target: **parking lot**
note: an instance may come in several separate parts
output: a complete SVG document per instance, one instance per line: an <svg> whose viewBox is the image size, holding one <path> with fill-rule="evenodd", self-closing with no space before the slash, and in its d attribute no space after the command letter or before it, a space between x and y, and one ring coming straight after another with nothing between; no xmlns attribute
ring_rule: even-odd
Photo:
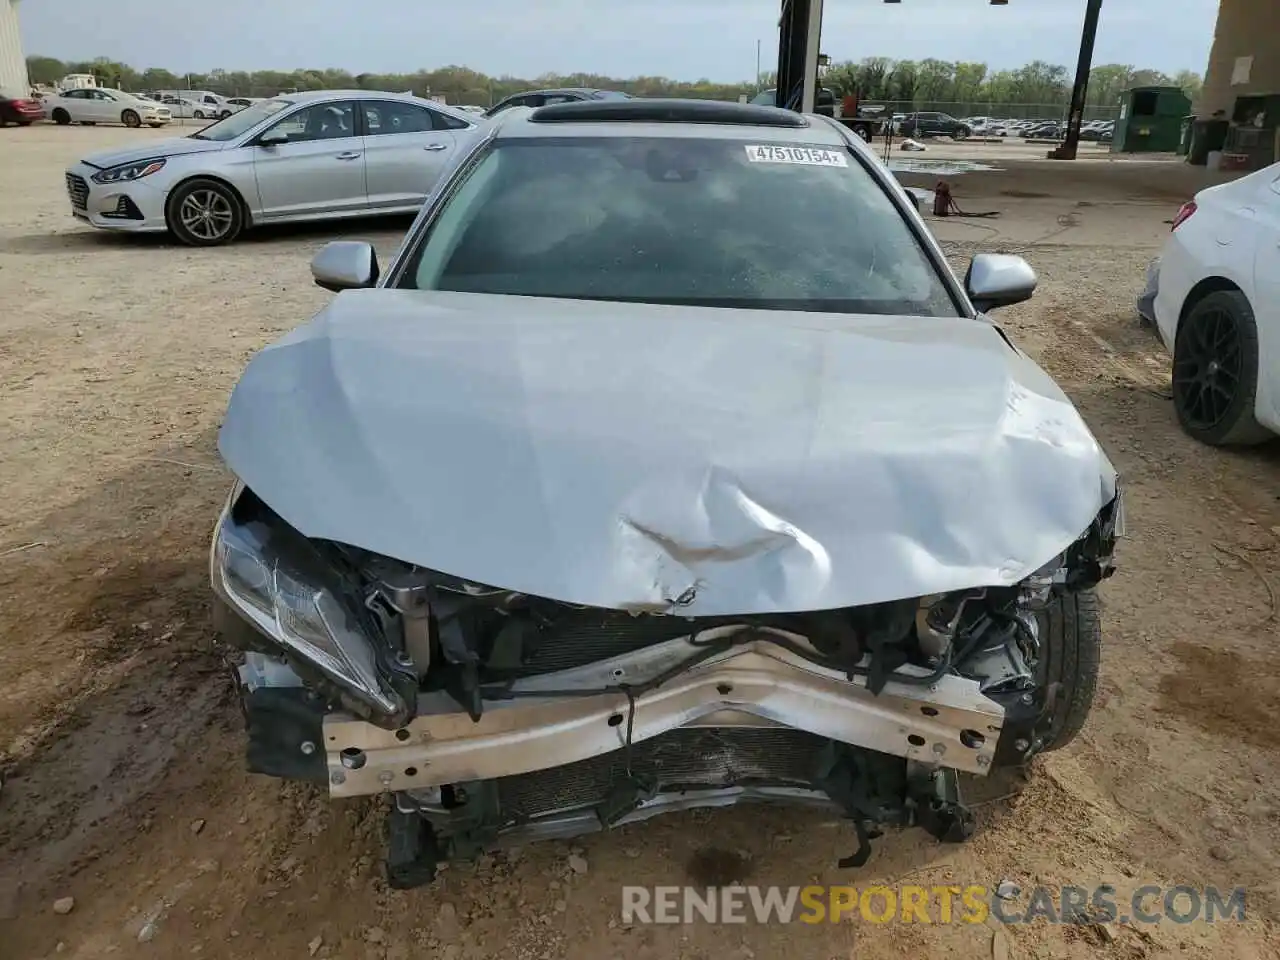
<svg viewBox="0 0 1280 960"><path fill-rule="evenodd" d="M1280 676L1274 584L1280 583L1280 444L1237 453L1204 448L1180 433L1168 397L1168 355L1133 310L1145 268L1201 174L1170 164L1092 161L1069 167L1031 159L1046 148L933 145L916 159L959 158L998 168L949 175L961 208L1000 216L931 222L959 269L975 251L1023 253L1041 275L1038 295L998 319L1070 394L1126 479L1129 531L1116 577L1104 586L1106 640L1098 702L1079 742L1037 761L1031 781L987 790L978 806L980 832L967 846L941 846L917 832L881 839L870 865L853 872L835 866L855 845L850 826L805 811L752 808L671 816L567 845L547 843L448 868L429 890L390 892L381 879L378 803L330 803L323 791L243 773L241 719L208 622L208 532L229 485L214 442L229 390L251 354L313 313L330 296L312 285L307 260L330 238L369 238L386 262L408 223L400 219L256 232L228 248L190 250L164 238L103 236L71 219L61 171L80 154L174 131L40 126L0 136L0 450L5 508L0 514L0 932L6 957L247 957L639 958L1137 957L1275 957L1280 916ZM965 924L624 925L619 890L625 884L999 884L1247 887L1245 923L1080 926ZM925 188L940 175L925 164L903 179ZM64 896L76 901L68 914L51 909Z"/></svg>

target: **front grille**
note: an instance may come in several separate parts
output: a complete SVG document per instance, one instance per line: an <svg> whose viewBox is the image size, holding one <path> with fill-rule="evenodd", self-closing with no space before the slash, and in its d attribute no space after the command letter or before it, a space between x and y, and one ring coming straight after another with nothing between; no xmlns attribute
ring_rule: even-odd
<svg viewBox="0 0 1280 960"><path fill-rule="evenodd" d="M632 615L623 611L595 608L576 610L567 607L558 611L553 622L534 633L529 645L522 674L535 675L577 667L636 651L655 644L685 636L707 627L709 623L667 616Z"/></svg>
<svg viewBox="0 0 1280 960"><path fill-rule="evenodd" d="M66 173L66 182L68 193L73 207L82 210L86 210L89 188L87 181L78 175Z"/></svg>
<svg viewBox="0 0 1280 960"><path fill-rule="evenodd" d="M633 775L657 786L659 792L721 788L738 785L810 787L829 763L829 740L806 732L785 728L746 728L681 728L633 745L630 758ZM558 812L596 807L605 801L613 786L626 781L626 752L620 749L605 755L546 770L497 779L498 800L504 819L518 821Z"/></svg>

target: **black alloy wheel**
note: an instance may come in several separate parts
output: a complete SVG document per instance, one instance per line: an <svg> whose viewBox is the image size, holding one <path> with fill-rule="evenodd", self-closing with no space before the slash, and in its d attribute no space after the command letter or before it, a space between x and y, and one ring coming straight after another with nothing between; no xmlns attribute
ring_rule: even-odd
<svg viewBox="0 0 1280 960"><path fill-rule="evenodd" d="M1269 432L1258 424L1254 416L1258 371L1258 344L1256 322L1247 298L1238 289L1212 292L1197 302L1180 322L1175 341L1172 381L1174 406L1180 423L1189 436L1209 445L1251 444L1268 440Z"/></svg>

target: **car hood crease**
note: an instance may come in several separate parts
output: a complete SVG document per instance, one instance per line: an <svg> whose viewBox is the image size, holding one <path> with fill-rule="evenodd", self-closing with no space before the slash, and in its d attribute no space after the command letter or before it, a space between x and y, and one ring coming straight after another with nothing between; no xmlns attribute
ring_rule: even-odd
<svg viewBox="0 0 1280 960"><path fill-rule="evenodd" d="M1115 471L1072 405L1048 376L982 319L832 315L370 289L340 294L321 314L254 357L233 393L218 443L230 469L290 524L307 536L345 543L469 580L573 604L707 616L828 609L1022 580L1076 541L1115 492Z"/></svg>
<svg viewBox="0 0 1280 960"><path fill-rule="evenodd" d="M122 164L143 160L220 150L225 144L214 141L203 141L184 137L159 140L145 141L128 147L118 148L89 155L83 159L86 164L104 169Z"/></svg>

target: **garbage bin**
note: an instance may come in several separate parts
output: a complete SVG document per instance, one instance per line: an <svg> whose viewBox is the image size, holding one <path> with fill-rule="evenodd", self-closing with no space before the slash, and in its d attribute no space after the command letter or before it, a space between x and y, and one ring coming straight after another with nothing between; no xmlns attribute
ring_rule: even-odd
<svg viewBox="0 0 1280 960"><path fill-rule="evenodd" d="M1225 145L1231 123L1225 119L1214 119L1200 120L1193 120L1190 142L1187 157L1190 164L1200 166L1206 165L1210 151L1221 151Z"/></svg>

